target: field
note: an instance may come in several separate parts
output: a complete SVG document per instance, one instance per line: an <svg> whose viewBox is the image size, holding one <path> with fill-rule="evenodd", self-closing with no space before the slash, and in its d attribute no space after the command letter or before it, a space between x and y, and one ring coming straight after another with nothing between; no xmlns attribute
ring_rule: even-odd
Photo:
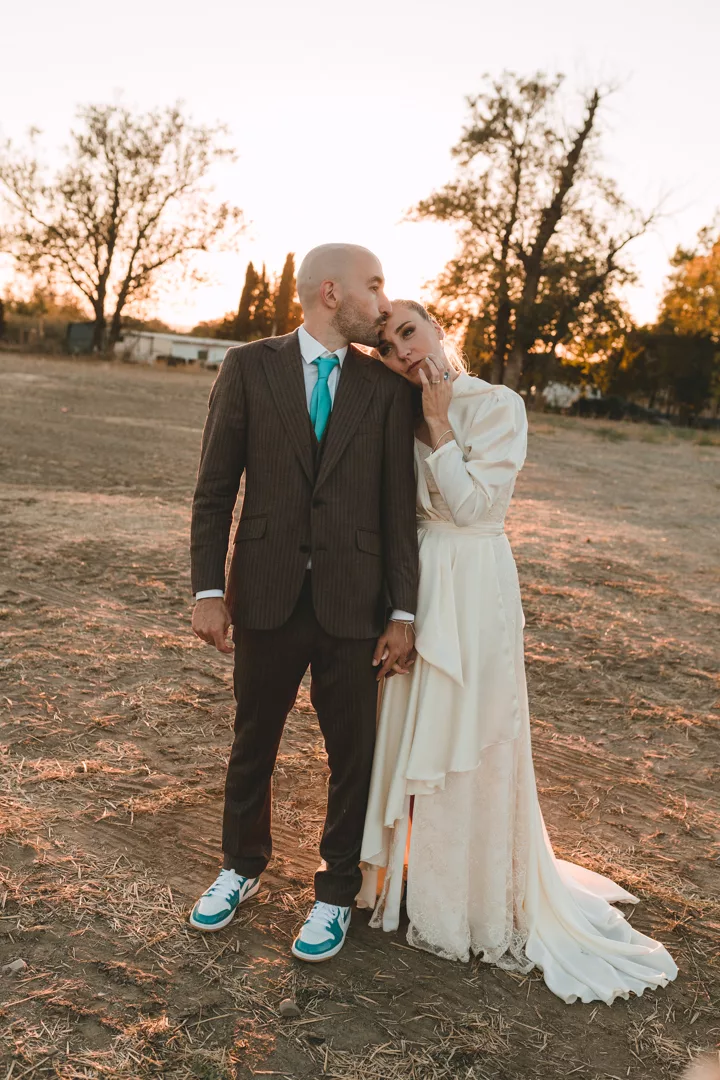
<svg viewBox="0 0 720 1080"><path fill-rule="evenodd" d="M243 1080L252 1076L360 1080L518 1079L559 1077L661 1080L679 1075L689 1056L720 1042L720 723L718 681L720 646L720 445L709 435L541 416L532 419L528 464L521 475L509 525L523 588L535 757L542 806L557 853L608 873L642 898L632 922L666 942L680 964L681 978L667 990L607 1006L565 1006L551 995L537 973L517 978L476 962L457 966L411 950L403 937L369 930L365 913L355 915L347 946L337 959L315 969L290 958L289 941L308 907L326 784L324 753L305 687L287 726L275 786L275 856L261 892L226 930L208 938L188 930L187 910L216 873L223 779L232 719L230 664L191 635L187 545L189 507L211 375L5 355L0 356L0 964L22 957L29 966L17 975L0 975L0 1080L24 1077ZM283 1019L277 1005L288 996L298 1001L300 1019Z"/></svg>

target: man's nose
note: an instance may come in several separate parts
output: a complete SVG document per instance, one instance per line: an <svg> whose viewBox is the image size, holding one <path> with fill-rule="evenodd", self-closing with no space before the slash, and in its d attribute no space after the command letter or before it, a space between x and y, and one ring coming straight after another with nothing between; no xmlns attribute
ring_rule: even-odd
<svg viewBox="0 0 720 1080"><path fill-rule="evenodd" d="M381 292L379 299L379 309L382 314L388 317L392 314L392 305L385 293Z"/></svg>

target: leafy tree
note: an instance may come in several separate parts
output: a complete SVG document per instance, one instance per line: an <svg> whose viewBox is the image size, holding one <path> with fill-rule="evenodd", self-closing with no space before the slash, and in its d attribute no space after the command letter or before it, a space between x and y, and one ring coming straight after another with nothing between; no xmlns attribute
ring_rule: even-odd
<svg viewBox="0 0 720 1080"><path fill-rule="evenodd" d="M720 396L720 344L706 334L679 334L666 327L643 327L629 334L623 346L612 358L607 367L605 388L609 394L631 399L646 401L651 408L658 407L669 413L675 413L686 419L698 414L713 403L717 407Z"/></svg>
<svg viewBox="0 0 720 1080"><path fill-rule="evenodd" d="M65 337L68 323L85 320L86 315L77 298L68 293L60 293L47 283L43 285L36 284L32 291L9 289L6 295L5 310L5 336L14 343L21 344L31 343L38 348L57 348Z"/></svg>
<svg viewBox="0 0 720 1080"><path fill-rule="evenodd" d="M201 322L194 327L189 333L194 336L216 338L228 340L241 340L236 337L237 316L234 311L230 311L220 318Z"/></svg>
<svg viewBox="0 0 720 1080"><path fill-rule="evenodd" d="M233 338L239 341L245 342L268 336L284 334L297 327L302 322L302 310L297 299L294 265L294 256L291 252L287 257L280 277L270 280L264 263L260 274L256 271L252 261L248 264L243 288L236 317L227 315L221 320L200 324L192 333L212 333L216 336Z"/></svg>
<svg viewBox="0 0 720 1080"><path fill-rule="evenodd" d="M274 334L281 335L288 333L302 323L302 310L296 297L296 286L294 253L289 253L286 258L275 297L274 318Z"/></svg>
<svg viewBox="0 0 720 1080"><path fill-rule="evenodd" d="M125 306L145 301L169 268L189 273L195 253L206 252L235 233L240 221L240 211L226 203L212 203L206 180L215 164L234 155L224 144L224 128L193 124L177 107L137 114L122 106L89 105L80 109L64 166L48 179L37 158L34 133L29 151L23 155L8 143L0 159L0 187L10 216L3 240L22 270L31 275L43 274L68 287L87 302L94 314L94 347L106 347L108 312L110 316L109 344L118 339Z"/></svg>
<svg viewBox="0 0 720 1080"><path fill-rule="evenodd" d="M551 78L541 72L528 79L506 72L498 82L488 81L480 95L467 99L471 115L452 153L458 162L457 178L417 205L414 217L454 222L458 229L459 251L437 280L437 306L447 320L466 328L465 345L478 367L484 365L491 380L517 387L521 381L547 379L562 355L585 350L588 334L597 345L609 348L629 321L616 292L633 274L624 257L628 243L647 228L652 219L632 210L598 169L598 116L606 94L597 88L585 95L582 118L574 126L563 116L562 75Z"/></svg>
<svg viewBox="0 0 720 1080"><path fill-rule="evenodd" d="M720 219L700 232L695 250L678 249L671 262L674 269L661 305L660 323L682 334L705 334L720 342Z"/></svg>
<svg viewBox="0 0 720 1080"><path fill-rule="evenodd" d="M31 292L23 294L10 291L7 306L7 313L11 316L34 317L45 317L63 319L70 321L75 321L83 319L85 313L79 300L70 293L59 292L49 284L41 285L36 282Z"/></svg>
<svg viewBox="0 0 720 1080"><path fill-rule="evenodd" d="M269 336L273 333L274 297L272 285L268 278L267 271L264 263L260 275L255 269L251 261L247 266L246 276L234 328L234 336L237 340L245 342Z"/></svg>

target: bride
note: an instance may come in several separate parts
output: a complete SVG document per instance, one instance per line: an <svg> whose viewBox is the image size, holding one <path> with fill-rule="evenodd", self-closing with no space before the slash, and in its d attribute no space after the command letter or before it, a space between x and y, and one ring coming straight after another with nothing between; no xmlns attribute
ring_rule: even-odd
<svg viewBox="0 0 720 1080"><path fill-rule="evenodd" d="M383 697L363 844L364 884L359 903L374 907L371 925L397 930L407 862L408 943L448 959L467 961L472 953L501 967L524 972L539 966L550 990L568 1003L612 1000L666 984L677 976L676 964L662 945L633 929L612 902L635 903L638 899L605 877L554 857L539 806L532 761L523 651L523 617L517 573L504 525L516 477L525 459L527 426L523 400L506 386L489 384L466 373L459 358L443 344L443 331L419 303L398 300L383 331L379 352L383 363L417 387L418 411L415 447L420 574L415 661L408 676L388 680Z"/></svg>

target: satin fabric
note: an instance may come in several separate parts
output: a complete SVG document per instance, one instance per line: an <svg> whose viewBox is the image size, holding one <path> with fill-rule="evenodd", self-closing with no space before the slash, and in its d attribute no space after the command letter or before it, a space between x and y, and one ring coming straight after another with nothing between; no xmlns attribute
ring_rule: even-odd
<svg viewBox="0 0 720 1080"><path fill-rule="evenodd" d="M362 851L364 882L358 903L375 908L372 923L391 932L399 926L404 867L407 863L408 942L449 959L467 960L472 955L517 971L540 967L548 987L565 1001L606 1001L667 984L678 972L665 947L634 930L612 903L636 903L638 899L607 878L554 857L539 806L531 754L530 727L523 654L523 617L517 572L503 524L526 452L527 424L522 399L510 390L463 374L454 383L449 419L456 440L434 452L416 441L417 506L420 559L420 588L416 623L418 658L411 675L388 681L382 702ZM378 870L384 870L384 885L377 901ZM410 831L409 810L413 795L416 806Z"/></svg>

